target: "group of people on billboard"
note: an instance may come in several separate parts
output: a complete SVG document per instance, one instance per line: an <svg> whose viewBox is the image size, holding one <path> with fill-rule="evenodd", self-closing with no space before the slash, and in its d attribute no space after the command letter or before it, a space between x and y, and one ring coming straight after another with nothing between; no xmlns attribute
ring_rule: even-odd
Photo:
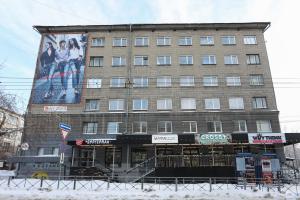
<svg viewBox="0 0 300 200"><path fill-rule="evenodd" d="M80 86L83 78L84 65L85 59L85 51L87 39L85 34L57 34L55 35L48 35L44 36L43 45L43 49L39 57L37 79L36 77L35 87L34 103L78 103L82 87ZM70 79L72 79L72 87L68 85Z"/></svg>

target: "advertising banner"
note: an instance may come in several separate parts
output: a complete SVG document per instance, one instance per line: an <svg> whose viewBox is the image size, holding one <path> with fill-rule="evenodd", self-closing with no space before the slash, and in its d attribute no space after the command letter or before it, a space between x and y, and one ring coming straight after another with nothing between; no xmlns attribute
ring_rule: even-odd
<svg viewBox="0 0 300 200"><path fill-rule="evenodd" d="M178 135L174 134L170 134L168 135L152 135L152 143L155 144L163 144L174 143L178 143Z"/></svg>
<svg viewBox="0 0 300 200"><path fill-rule="evenodd" d="M214 133L210 134L197 134L195 135L195 139L196 143L201 144L207 144L205 145L214 144L227 144L232 142L232 138L230 134L221 134Z"/></svg>
<svg viewBox="0 0 300 200"><path fill-rule="evenodd" d="M47 34L43 35L41 47L38 57L37 66L32 95L32 104L72 104L79 103L80 101L83 83L83 79L85 64L85 56L87 41L87 34Z"/></svg>
<svg viewBox="0 0 300 200"><path fill-rule="evenodd" d="M67 106L44 106L44 112L66 112L67 110Z"/></svg>
<svg viewBox="0 0 300 200"><path fill-rule="evenodd" d="M77 146L86 145L100 145L111 144L115 141L117 140L115 139L76 139L76 144Z"/></svg>
<svg viewBox="0 0 300 200"><path fill-rule="evenodd" d="M249 133L248 135L248 139L250 144L271 144L282 143L286 143L285 133Z"/></svg>

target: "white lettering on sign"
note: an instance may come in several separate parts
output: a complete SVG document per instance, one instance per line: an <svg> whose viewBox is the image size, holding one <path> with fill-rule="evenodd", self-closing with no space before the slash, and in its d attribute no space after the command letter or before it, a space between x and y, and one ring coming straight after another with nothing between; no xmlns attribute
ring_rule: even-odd
<svg viewBox="0 0 300 200"><path fill-rule="evenodd" d="M152 135L152 143L157 144L173 143L178 143L178 135L174 134L169 134L171 135Z"/></svg>
<svg viewBox="0 0 300 200"><path fill-rule="evenodd" d="M66 112L67 110L67 106L44 106L44 112Z"/></svg>
<svg viewBox="0 0 300 200"><path fill-rule="evenodd" d="M104 144L110 144L111 142L112 141L116 139L86 139L85 142L87 145L91 145Z"/></svg>
<svg viewBox="0 0 300 200"><path fill-rule="evenodd" d="M248 135L248 139L250 144L271 144L282 143L286 143L285 133L249 133Z"/></svg>

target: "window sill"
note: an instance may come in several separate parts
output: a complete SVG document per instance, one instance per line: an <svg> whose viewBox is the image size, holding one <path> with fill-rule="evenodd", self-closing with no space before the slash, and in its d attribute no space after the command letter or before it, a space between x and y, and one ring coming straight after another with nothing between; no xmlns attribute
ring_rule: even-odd
<svg viewBox="0 0 300 200"><path fill-rule="evenodd" d="M171 66L171 64L157 64L157 66Z"/></svg>
<svg viewBox="0 0 300 200"><path fill-rule="evenodd" d="M221 44L224 46L235 46L237 44L235 43L231 44Z"/></svg>
<svg viewBox="0 0 300 200"><path fill-rule="evenodd" d="M224 64L225 66L234 65L239 65L239 63L235 64Z"/></svg>
<svg viewBox="0 0 300 200"><path fill-rule="evenodd" d="M149 45L133 45L136 47L149 47Z"/></svg>
<svg viewBox="0 0 300 200"><path fill-rule="evenodd" d="M210 64L206 64L202 63L203 66L216 66L217 64L216 63Z"/></svg>
<svg viewBox="0 0 300 200"><path fill-rule="evenodd" d="M146 65L133 65L136 67L145 67L150 66L148 64Z"/></svg>
<svg viewBox="0 0 300 200"><path fill-rule="evenodd" d="M93 68L104 67L102 66L93 66L89 65L89 67Z"/></svg>
<svg viewBox="0 0 300 200"><path fill-rule="evenodd" d="M111 65L111 67L126 67L126 65Z"/></svg>
<svg viewBox="0 0 300 200"><path fill-rule="evenodd" d="M123 48L128 46L126 45L122 45L124 46L111 46L114 48L119 48L117 47Z"/></svg>
<svg viewBox="0 0 300 200"><path fill-rule="evenodd" d="M192 66L194 64L180 64L180 66Z"/></svg>
<svg viewBox="0 0 300 200"><path fill-rule="evenodd" d="M185 44L187 45L183 44L178 44L178 46L192 46L192 44Z"/></svg>
<svg viewBox="0 0 300 200"><path fill-rule="evenodd" d="M214 46L216 44L200 44L200 46Z"/></svg>
<svg viewBox="0 0 300 200"><path fill-rule="evenodd" d="M92 47L92 45L89 47L94 48L104 48L106 46L102 45L98 45L100 46L93 45Z"/></svg>

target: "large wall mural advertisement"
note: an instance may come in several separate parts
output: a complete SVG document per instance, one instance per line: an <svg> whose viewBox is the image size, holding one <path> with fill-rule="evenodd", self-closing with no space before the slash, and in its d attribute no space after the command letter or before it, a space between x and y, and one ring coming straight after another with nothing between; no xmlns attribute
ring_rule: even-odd
<svg viewBox="0 0 300 200"><path fill-rule="evenodd" d="M42 46L38 58L37 67L32 96L32 103L39 104L70 104L79 103L80 101L82 89L85 64L86 57L85 57L87 42L87 34L45 34L43 38Z"/></svg>

